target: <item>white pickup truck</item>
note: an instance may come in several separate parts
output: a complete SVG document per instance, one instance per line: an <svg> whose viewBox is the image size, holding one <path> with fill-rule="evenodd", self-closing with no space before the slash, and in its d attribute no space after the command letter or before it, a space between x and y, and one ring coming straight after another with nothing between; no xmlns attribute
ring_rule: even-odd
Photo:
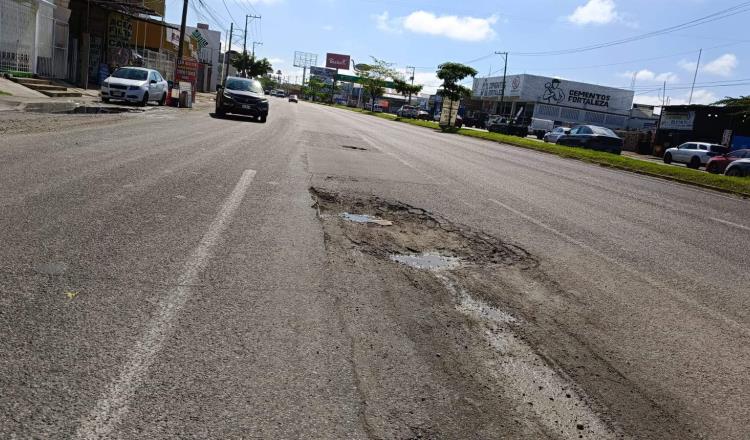
<svg viewBox="0 0 750 440"><path fill-rule="evenodd" d="M545 134L552 131L554 128L554 122L551 120L532 118L529 126L528 127L528 134L536 136L540 140L544 139Z"/></svg>

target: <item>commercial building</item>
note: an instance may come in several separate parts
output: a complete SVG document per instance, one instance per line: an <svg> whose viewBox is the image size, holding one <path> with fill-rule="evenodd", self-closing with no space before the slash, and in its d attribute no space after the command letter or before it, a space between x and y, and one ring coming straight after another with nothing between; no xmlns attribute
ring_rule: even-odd
<svg viewBox="0 0 750 440"><path fill-rule="evenodd" d="M555 78L526 74L508 75L503 88L503 76L497 77L475 78L473 86L473 99L481 101L482 110L491 114L528 117L552 120L561 125L589 124L603 126L615 129L627 129L635 92L628 90Z"/></svg>
<svg viewBox="0 0 750 440"><path fill-rule="evenodd" d="M733 149L750 148L750 111L742 107L725 107L701 105L680 105L676 106L665 106L662 111L661 117L654 141L654 154L661 155L667 148L674 147L689 141L707 142L725 145Z"/></svg>

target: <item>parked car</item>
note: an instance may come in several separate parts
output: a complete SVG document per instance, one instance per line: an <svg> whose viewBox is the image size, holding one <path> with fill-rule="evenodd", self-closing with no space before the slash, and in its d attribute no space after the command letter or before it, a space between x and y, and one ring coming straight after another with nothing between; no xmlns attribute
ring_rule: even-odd
<svg viewBox="0 0 750 440"><path fill-rule="evenodd" d="M373 106L372 109L373 112L383 112L384 110L381 106L376 104L376 105Z"/></svg>
<svg viewBox="0 0 750 440"><path fill-rule="evenodd" d="M703 142L688 142L676 147L667 149L663 157L663 162L669 164L673 162L686 164L688 167L696 169L707 164L710 158L720 155L725 154L729 152L729 148L721 145L714 144Z"/></svg>
<svg viewBox="0 0 750 440"><path fill-rule="evenodd" d="M523 121L512 118L508 118L500 115L493 115L488 118L487 123L487 131L521 137L526 137L528 134L528 125L524 124Z"/></svg>
<svg viewBox="0 0 750 440"><path fill-rule="evenodd" d="M728 165L724 173L724 174L728 176L745 177L750 177L750 158L746 159L739 159L732 162Z"/></svg>
<svg viewBox="0 0 750 440"><path fill-rule="evenodd" d="M608 152L614 154L621 154L623 144L623 140L609 128L590 125L581 125L571 128L570 132L559 137L557 144L561 145L572 146L595 150Z"/></svg>
<svg viewBox="0 0 750 440"><path fill-rule="evenodd" d="M297 95L291 94L293 95L289 95L288 101L291 102L298 103L298 99Z"/></svg>
<svg viewBox="0 0 750 440"><path fill-rule="evenodd" d="M543 138L544 142L553 143L557 143L558 139L563 136L570 133L570 128L564 127L556 127L551 131L545 134Z"/></svg>
<svg viewBox="0 0 750 440"><path fill-rule="evenodd" d="M536 118L532 118L530 123L528 127L528 134L533 135L537 137L537 139L542 140L546 134L554 129L554 121L550 120Z"/></svg>
<svg viewBox="0 0 750 440"><path fill-rule="evenodd" d="M750 149L742 149L740 150L730 151L730 152L722 155L711 157L706 164L706 171L713 173L720 174L724 172L729 164L736 160L745 158L750 159Z"/></svg>
<svg viewBox="0 0 750 440"><path fill-rule="evenodd" d="M403 105L396 111L396 115L400 117L409 118L417 118L419 111L417 107L409 105Z"/></svg>
<svg viewBox="0 0 750 440"><path fill-rule="evenodd" d="M108 102L111 100L119 100L137 103L144 107L150 101L158 102L160 106L165 104L169 88L167 81L156 70L137 67L123 67L116 70L105 80L101 83L101 98L103 102Z"/></svg>
<svg viewBox="0 0 750 440"><path fill-rule="evenodd" d="M225 86L218 86L217 90L215 114L222 117L228 113L242 114L252 116L262 122L266 122L269 110L269 103L263 91L261 84L258 80L251 78L228 77L225 82Z"/></svg>
<svg viewBox="0 0 750 440"><path fill-rule="evenodd" d="M424 110L419 110L418 114L417 119L424 120L429 120L430 118L430 113Z"/></svg>

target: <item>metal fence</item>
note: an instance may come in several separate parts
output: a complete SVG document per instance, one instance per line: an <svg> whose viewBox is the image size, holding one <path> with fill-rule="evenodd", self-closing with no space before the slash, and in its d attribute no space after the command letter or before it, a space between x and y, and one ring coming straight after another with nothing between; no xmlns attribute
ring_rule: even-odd
<svg viewBox="0 0 750 440"><path fill-rule="evenodd" d="M57 78L66 78L68 75L68 43L69 29L68 24L60 21L48 16L40 15L38 25L36 51L37 60L36 73L42 77Z"/></svg>
<svg viewBox="0 0 750 440"><path fill-rule="evenodd" d="M34 65L33 55L34 51L33 43L35 39L36 21L36 11L29 2L22 2L14 0L0 0L0 70L9 71L17 71L33 73Z"/></svg>
<svg viewBox="0 0 750 440"><path fill-rule="evenodd" d="M143 67L157 70L166 80L174 80L175 64L175 54L158 52L146 49L142 49L138 51L143 59Z"/></svg>

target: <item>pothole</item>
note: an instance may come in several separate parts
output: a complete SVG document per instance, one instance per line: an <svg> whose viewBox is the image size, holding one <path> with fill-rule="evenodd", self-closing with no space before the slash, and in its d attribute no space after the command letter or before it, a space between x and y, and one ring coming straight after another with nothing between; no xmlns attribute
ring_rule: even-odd
<svg viewBox="0 0 750 440"><path fill-rule="evenodd" d="M423 254L403 255L395 254L390 256L391 260L416 269L437 271L438 270L445 270L454 269L460 266L460 259L455 257L445 256L433 253L421 253Z"/></svg>
<svg viewBox="0 0 750 440"><path fill-rule="evenodd" d="M391 221L380 218L375 217L365 214L354 214L346 212L339 215L347 221L358 223L369 223L376 224L382 226L390 226L393 224Z"/></svg>

